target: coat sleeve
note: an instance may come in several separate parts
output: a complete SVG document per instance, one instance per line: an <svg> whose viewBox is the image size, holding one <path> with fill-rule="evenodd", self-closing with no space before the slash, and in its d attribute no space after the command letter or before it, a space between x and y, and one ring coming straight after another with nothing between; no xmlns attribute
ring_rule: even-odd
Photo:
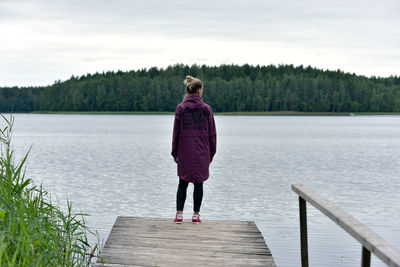
<svg viewBox="0 0 400 267"><path fill-rule="evenodd" d="M175 158L177 158L178 154L178 148L180 133L180 125L181 117L179 104L176 108L176 112L175 115L173 132L172 141L172 150L171 155Z"/></svg>
<svg viewBox="0 0 400 267"><path fill-rule="evenodd" d="M216 137L217 139L216 133L216 129L214 117L212 111L210 107L209 127L209 135L210 153L210 161L212 160L216 152Z"/></svg>

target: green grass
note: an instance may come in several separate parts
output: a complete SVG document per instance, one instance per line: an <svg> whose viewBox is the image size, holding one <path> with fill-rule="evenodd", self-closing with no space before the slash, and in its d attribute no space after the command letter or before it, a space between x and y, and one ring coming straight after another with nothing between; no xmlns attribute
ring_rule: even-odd
<svg viewBox="0 0 400 267"><path fill-rule="evenodd" d="M30 179L25 177L25 166L29 151L21 161L16 162L11 144L12 139L13 117L8 119L1 115L4 124L0 124L0 144L1 148L0 163L0 266L89 266L97 250L97 244L91 247L88 241L89 235L94 235L98 239L98 235L89 230L85 222L85 214L73 212L71 203L67 201L67 211L62 211L58 205L53 204L47 191L41 186L35 186Z"/></svg>
<svg viewBox="0 0 400 267"><path fill-rule="evenodd" d="M354 115L400 115L400 112L355 112Z"/></svg>

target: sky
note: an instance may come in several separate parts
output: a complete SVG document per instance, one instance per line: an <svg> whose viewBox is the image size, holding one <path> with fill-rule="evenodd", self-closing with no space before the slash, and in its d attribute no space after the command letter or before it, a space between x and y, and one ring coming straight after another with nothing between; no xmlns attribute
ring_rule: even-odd
<svg viewBox="0 0 400 267"><path fill-rule="evenodd" d="M212 0L194 1L158 0L0 0L0 86L33 86L46 85L75 76L104 71L126 71L152 67L164 68L178 63L203 65L242 64L260 65L279 64L308 65L323 69L338 70L368 76L381 76L400 75L400 1L396 0L326 0Z"/></svg>

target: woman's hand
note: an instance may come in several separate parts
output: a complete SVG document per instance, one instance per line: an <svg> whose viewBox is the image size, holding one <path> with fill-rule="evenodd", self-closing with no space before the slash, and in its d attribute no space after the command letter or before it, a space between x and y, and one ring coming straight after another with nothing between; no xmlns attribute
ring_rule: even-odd
<svg viewBox="0 0 400 267"><path fill-rule="evenodd" d="M174 162L177 163L178 163L178 158L174 158Z"/></svg>

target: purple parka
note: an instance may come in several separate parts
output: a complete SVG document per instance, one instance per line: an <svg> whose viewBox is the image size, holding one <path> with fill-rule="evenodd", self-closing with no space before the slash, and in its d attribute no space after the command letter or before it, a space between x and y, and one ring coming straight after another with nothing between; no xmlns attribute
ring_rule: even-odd
<svg viewBox="0 0 400 267"><path fill-rule="evenodd" d="M202 97L198 94L189 94L181 104L177 105L176 109L174 125L171 156L178 159L178 176L184 180L194 183L197 182L202 182L208 179L209 175L209 165L216 152L216 129L213 114L210 106L204 103Z"/></svg>

